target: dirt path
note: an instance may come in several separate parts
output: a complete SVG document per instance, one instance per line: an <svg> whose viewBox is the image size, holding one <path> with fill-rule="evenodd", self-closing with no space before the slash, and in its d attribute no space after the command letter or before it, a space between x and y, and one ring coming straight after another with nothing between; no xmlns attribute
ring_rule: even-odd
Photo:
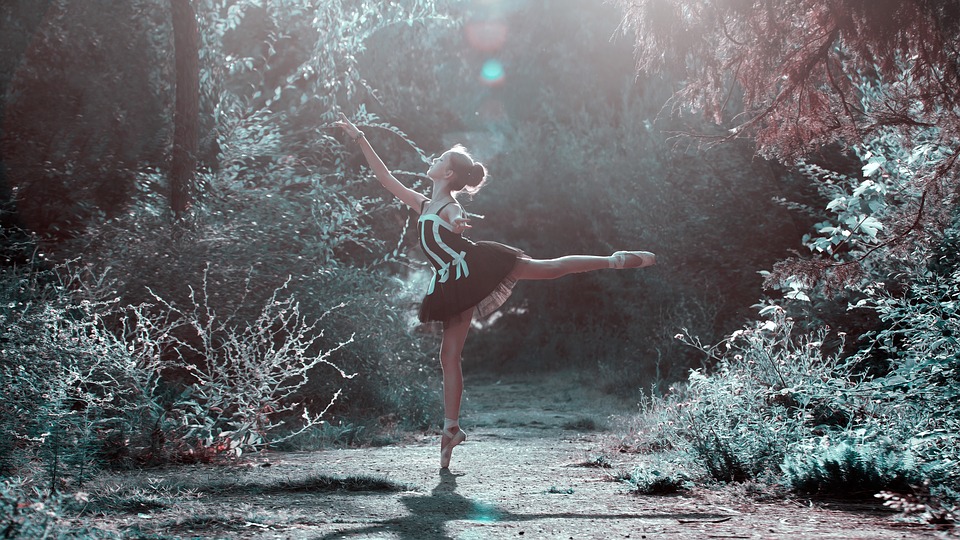
<svg viewBox="0 0 960 540"><path fill-rule="evenodd" d="M789 501L759 503L738 496L736 489L698 490L678 496L647 497L631 494L628 485L612 481L608 470L581 466L608 448L610 434L602 431L608 414L626 406L590 391L587 382L573 377L552 377L549 381L468 379L462 420L470 439L456 450L450 471L438 471L438 435L420 436L406 443L387 447L270 455L244 467L177 469L164 474L197 475L244 483L256 482L259 477L301 478L312 475L373 475L410 486L408 492L312 492L207 496L189 491L181 503L136 514L108 525L123 531L139 530L146 537L335 539L340 538L450 539L549 538L634 538L807 538L866 539L929 538L935 534L927 528L898 522L893 515L872 507L836 507ZM610 456L615 465L628 470L636 456Z"/></svg>

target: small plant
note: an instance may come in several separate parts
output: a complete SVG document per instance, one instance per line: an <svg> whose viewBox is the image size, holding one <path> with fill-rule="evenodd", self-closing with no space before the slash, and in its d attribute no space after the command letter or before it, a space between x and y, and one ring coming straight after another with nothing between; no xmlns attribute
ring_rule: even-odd
<svg viewBox="0 0 960 540"><path fill-rule="evenodd" d="M607 456L601 454L586 460L576 465L580 467L595 468L608 469L614 467Z"/></svg>
<svg viewBox="0 0 960 540"><path fill-rule="evenodd" d="M874 443L860 444L847 441L832 444L825 439L813 448L799 447L797 452L787 457L782 467L787 484L794 490L802 494L839 496L856 498L869 497L884 490L903 491L912 491L911 485L919 484L918 472L913 458L908 452L900 451L887 445Z"/></svg>
<svg viewBox="0 0 960 540"><path fill-rule="evenodd" d="M69 263L50 270L6 269L0 272L0 341L4 345L0 353L0 376L7 382L0 390L4 413L0 422L0 468L6 474L31 474L36 463L43 464L52 492L66 487L68 479L80 486L106 462L121 462L131 439L149 429L162 408L155 400L160 377L152 362L143 363L109 327L118 310L108 291L98 290L103 284Z"/></svg>
<svg viewBox="0 0 960 540"><path fill-rule="evenodd" d="M190 293L191 304L183 309L154 294L156 304L131 307L131 314L135 323L128 331L136 344L148 344L150 355L169 350L174 355L163 362L162 368L183 374L186 387L167 413L176 424L183 426L176 435L188 444L200 443L199 450L239 457L242 453L285 441L321 424L324 415L341 393L336 393L321 410L312 409L300 393L318 366L330 367L341 377L348 379L354 377L332 363L329 356L354 341L352 337L324 351L317 346L324 333L315 321L307 320L301 313L299 305L292 296L281 296L287 284L280 287L264 303L259 316L246 322L235 321L231 315L219 316L207 302L206 274L202 289Z"/></svg>
<svg viewBox="0 0 960 540"><path fill-rule="evenodd" d="M113 534L96 528L78 527L71 527L64 515L67 508L84 502L86 495L80 492L71 497L56 495L44 495L41 490L23 480L6 479L0 485L0 532L5 539L17 539L58 538L66 539L117 538Z"/></svg>
<svg viewBox="0 0 960 540"><path fill-rule="evenodd" d="M929 481L925 481L922 486L917 487L913 493L900 493L889 491L882 491L874 496L884 501L883 505L901 513L903 516L918 517L925 523L942 527L954 527L960 515L960 509L956 505L948 504L931 494ZM958 499L954 493L954 500Z"/></svg>
<svg viewBox="0 0 960 540"><path fill-rule="evenodd" d="M666 495L673 494L687 490L692 486L692 480L689 475L683 472L673 463L663 462L660 467L654 467L639 465L627 476L621 480L633 488L636 493L643 495Z"/></svg>

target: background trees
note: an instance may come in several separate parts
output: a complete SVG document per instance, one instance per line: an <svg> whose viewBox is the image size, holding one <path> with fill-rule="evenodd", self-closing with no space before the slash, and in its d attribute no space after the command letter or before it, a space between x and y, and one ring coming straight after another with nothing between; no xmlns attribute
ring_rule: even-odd
<svg viewBox="0 0 960 540"><path fill-rule="evenodd" d="M465 13L462 28L449 35L434 31L423 37L438 45L421 55L402 58L393 70L375 46L382 39L396 45L398 36L387 31L373 41L360 63L380 87L415 74L409 86L400 84L392 94L384 93L383 106L370 104L370 110L390 112L386 105L403 104L417 113L400 115L394 121L434 153L455 142L464 142L491 170L492 180L468 207L486 218L474 228L474 237L500 240L525 249L533 256L550 257L572 252L606 253L624 246L644 246L659 253L669 270L633 275L578 275L557 283L529 283L517 288L504 316L468 342L468 365L514 370L573 367L602 368L611 385L628 394L656 379L658 367L664 380L682 373L702 359L678 346L672 336L684 325L715 338L736 327L736 321L754 300L761 278L755 270L768 267L806 230L808 219L773 202L773 196L807 200L804 182L777 164L755 158L748 144L703 155L663 133L683 124L659 113L672 88L668 79L633 76L630 41L609 39L620 16L611 6L592 6L587 12L577 2L527 2L522 9L497 3ZM484 67L499 67L494 79L485 78Z"/></svg>
<svg viewBox="0 0 960 540"><path fill-rule="evenodd" d="M3 15L14 25L34 25L22 35L22 59L8 78L2 143L17 215L35 240L20 258L36 253L38 269L72 260L100 285L96 290L122 305L141 306L162 301L183 311L200 301L242 329L262 315L264 305L280 287L298 301L305 319L325 317L317 350L335 350L334 361L359 377L344 381L334 372L316 373L302 395L326 396L345 388L331 413L344 420L401 417L412 425L426 425L434 416L428 400L436 341L411 324L426 273L409 232L413 222L365 176L360 157L341 144L330 124L340 110L353 115L397 174L417 188L426 158L462 141L490 166L495 181L470 207L486 216L476 235L510 242L544 258L574 251L600 253L631 246L655 249L676 271L668 274L582 276L558 287L534 286L519 290L511 311L492 323L468 352L476 367L525 370L576 366L602 370L612 389L629 394L701 363L700 356L681 350L671 336L682 326L711 337L735 327L761 280L754 270L771 264L807 225L770 198L804 190L799 177L774 164L754 159L749 146L697 158L661 134L676 121L656 116L670 91L670 81L634 78L628 41L608 42L620 16L612 7L585 11L579 3L365 2L178 2L141 0L111 11L103 4L61 0L47 4L8 4ZM197 95L197 149L179 154L176 20L190 14L173 7L193 9L199 33L199 80L187 93ZM729 189L722 178L751 177L741 194ZM189 373L170 369L167 383L192 385ZM123 333L120 313L99 319ZM168 194L190 192L190 210ZM204 355L195 351L181 361L202 364ZM196 170L183 170L184 156L197 158ZM175 228L170 218L179 210L182 220ZM178 334L181 343L202 338Z"/></svg>
<svg viewBox="0 0 960 540"><path fill-rule="evenodd" d="M187 208L194 178L199 147L199 103L200 77L199 54L200 38L195 11L189 0L170 0L175 64L175 102L173 148L171 155L170 180L170 207L175 216L179 218Z"/></svg>
<svg viewBox="0 0 960 540"><path fill-rule="evenodd" d="M31 237L15 246L9 233L5 247L20 250L4 262L2 375L6 402L12 408L2 426L5 441L0 463L5 474L25 470L38 458L50 464L47 487L82 480L92 466L207 458L271 444L293 432L267 434L270 426L313 426L303 441L355 436L364 426L422 426L434 418L421 342L402 322L407 312L398 285L371 264L386 253L365 214L384 207L367 196L354 167L323 122L338 110L359 110L366 84L354 66L367 36L396 23L422 25L436 15L433 2L398 4L385 11L379 1L350 4L186 2L200 31L199 81L192 96L199 112L194 170L185 170L191 203L175 227L170 197L178 160L172 158L175 110L174 13L169 2L139 1L110 11L101 3L4 4L3 18L13 26L33 24L21 37L23 54L7 80L2 140L15 211ZM340 427L315 423L322 411ZM83 373L102 373L104 380L86 381ZM324 408L340 388L345 390L331 408ZM307 374L290 366L313 366Z"/></svg>
<svg viewBox="0 0 960 540"><path fill-rule="evenodd" d="M551 258L568 252L607 253L620 247L657 251L663 266L643 273L594 273L520 288L499 319L484 322L466 353L468 370L591 369L610 389L627 395L655 386L659 390L691 369L734 360L705 347L708 353L673 338L687 328L691 343L732 343L730 336L753 311L766 270L771 293L800 322L774 344L765 337L763 323L736 346L777 352L786 361L816 339L793 347L794 330L815 330L826 321L834 330L824 334L825 358L844 343L858 369L837 371L818 389L843 387L841 373L898 374L915 388L953 388L933 377L952 373L953 309L938 299L935 312L946 322L924 325L924 334L904 333L933 308L932 290L951 294L957 264L949 229L955 186L955 15L951 7L922 2L897 3L889 12L911 22L900 27L865 3L652 1L586 7L581 1L145 1L124 4L56 0L49 3L11 2L0 9L17 61L4 64L1 140L12 213L32 237L8 260L0 305L11 328L37 328L3 335L18 354L2 353L10 374L36 353L54 373L58 357L113 360L143 370L143 359L166 360L162 385L117 376L150 414L124 421L141 436L140 449L157 442L148 435L158 425L169 437L185 437L170 421L188 416L206 419L202 447L244 429L255 433L259 417L213 410L212 398L179 398L215 387L229 394L242 376L222 380L190 374L222 351L256 366L273 350L253 347L240 355L226 343L263 343L235 338L265 331L279 343L311 327L298 354L316 357L324 352L343 373L323 363L297 392L270 406L270 422L292 418L274 412L295 403L321 408L342 387L343 393L328 412L340 427L317 427L301 441L328 438L360 426L430 426L438 412L432 328L413 324L427 274L411 234L412 215L398 208L370 178L354 148L343 144L330 124L340 110L351 114L387 162L411 186L425 188L421 175L430 156L464 142L492 171L492 182L468 207L485 217L476 226L474 237L500 240ZM175 6L192 8L199 29L196 149L174 157L177 146ZM79 388L61 385L66 399L47 405L50 423L70 416ZM766 393L788 388L774 372L747 418L767 419ZM162 321L217 314L209 333ZM189 209L169 199L177 180L193 176ZM101 445L107 438L84 422L62 430ZM854 405L798 396L786 408L810 404L828 411ZM18 423L5 424L12 441L36 440ZM81 345L61 348L49 332L61 331ZM301 327L270 306L296 307ZM50 318L76 317L77 327L46 326ZM934 363L912 370L935 342ZM777 263L802 246L815 255ZM137 320L171 332L147 336ZM10 446L8 456L38 446ZM706 120L689 114L690 107L706 111ZM88 398L110 392L83 388ZM89 329L110 333L101 343Z"/></svg>
<svg viewBox="0 0 960 540"><path fill-rule="evenodd" d="M797 160L830 161L829 152L838 147L860 152L870 164L862 175L884 184L891 175L900 175L892 188L900 198L877 238L869 224L867 237L881 243L898 243L911 233L910 241L935 242L953 217L957 185L958 118L955 87L958 79L957 51L960 10L955 4L922 0L879 4L859 1L826 2L722 2L706 1L667 1L618 2L625 14L624 25L635 39L638 68L644 71L672 70L682 74L686 84L674 97L675 108L695 108L728 131L707 137L709 141L749 137L755 140L759 154L794 164ZM901 146L912 172L903 176L896 161L869 150L882 140L898 153ZM840 251L857 250L856 240L847 240ZM865 222L843 229L856 233L863 229ZM864 207L863 216L870 217L877 207ZM776 278L789 279L789 272L779 272Z"/></svg>
<svg viewBox="0 0 960 540"><path fill-rule="evenodd" d="M768 299L759 320L730 335L717 347L703 347L694 339L687 340L718 361L715 371L691 373L687 385L652 409L670 417L669 428L654 428L641 440L683 449L695 465L716 479L735 480L771 476L802 493L835 493L841 485L855 485L868 495L884 489L902 492L882 495L890 501L922 495L955 502L959 485L953 467L960 411L951 404L958 388L955 296L957 292L957 99L958 6L939 2L718 2L708 1L618 2L625 14L624 27L633 30L639 68L680 72L686 83L674 96L674 110L700 109L723 130L694 135L710 143L746 137L756 141L758 152L796 167L825 198L825 206L792 205L819 220L802 239L810 253L777 263L765 281L782 298ZM935 501L927 508L927 519L942 519L942 507Z"/></svg>

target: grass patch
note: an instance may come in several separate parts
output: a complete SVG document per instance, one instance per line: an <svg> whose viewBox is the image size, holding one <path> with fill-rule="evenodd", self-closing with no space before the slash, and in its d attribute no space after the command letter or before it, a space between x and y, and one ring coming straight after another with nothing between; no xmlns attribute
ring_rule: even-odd
<svg viewBox="0 0 960 540"><path fill-rule="evenodd" d="M138 494L120 498L108 499L100 501L97 507L100 511L111 511L115 512L140 514L168 508L174 505L174 501L167 498L149 495L143 495Z"/></svg>
<svg viewBox="0 0 960 540"><path fill-rule="evenodd" d="M243 531L248 534L251 532L271 530L283 524L283 520L278 520L276 515L266 513L250 505L243 505L243 508L212 513L208 511L196 512L186 509L164 519L153 519L138 524L124 531L124 538L148 539L157 540L171 538L234 538L238 536L237 532Z"/></svg>
<svg viewBox="0 0 960 540"><path fill-rule="evenodd" d="M178 506L179 502L189 499L196 499L201 495L198 491L177 486L169 486L162 482L154 479L148 479L135 485L111 484L105 486L88 495L89 499L83 506L82 513L87 514L104 513L102 514L115 513L145 514Z"/></svg>

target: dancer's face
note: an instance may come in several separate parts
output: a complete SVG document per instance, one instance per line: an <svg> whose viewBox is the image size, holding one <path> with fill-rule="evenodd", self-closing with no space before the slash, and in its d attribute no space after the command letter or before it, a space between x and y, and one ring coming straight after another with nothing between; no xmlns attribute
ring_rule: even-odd
<svg viewBox="0 0 960 540"><path fill-rule="evenodd" d="M431 165L427 173L428 177L435 181L449 177L451 171L450 168L450 152L446 152L439 157L435 159Z"/></svg>

